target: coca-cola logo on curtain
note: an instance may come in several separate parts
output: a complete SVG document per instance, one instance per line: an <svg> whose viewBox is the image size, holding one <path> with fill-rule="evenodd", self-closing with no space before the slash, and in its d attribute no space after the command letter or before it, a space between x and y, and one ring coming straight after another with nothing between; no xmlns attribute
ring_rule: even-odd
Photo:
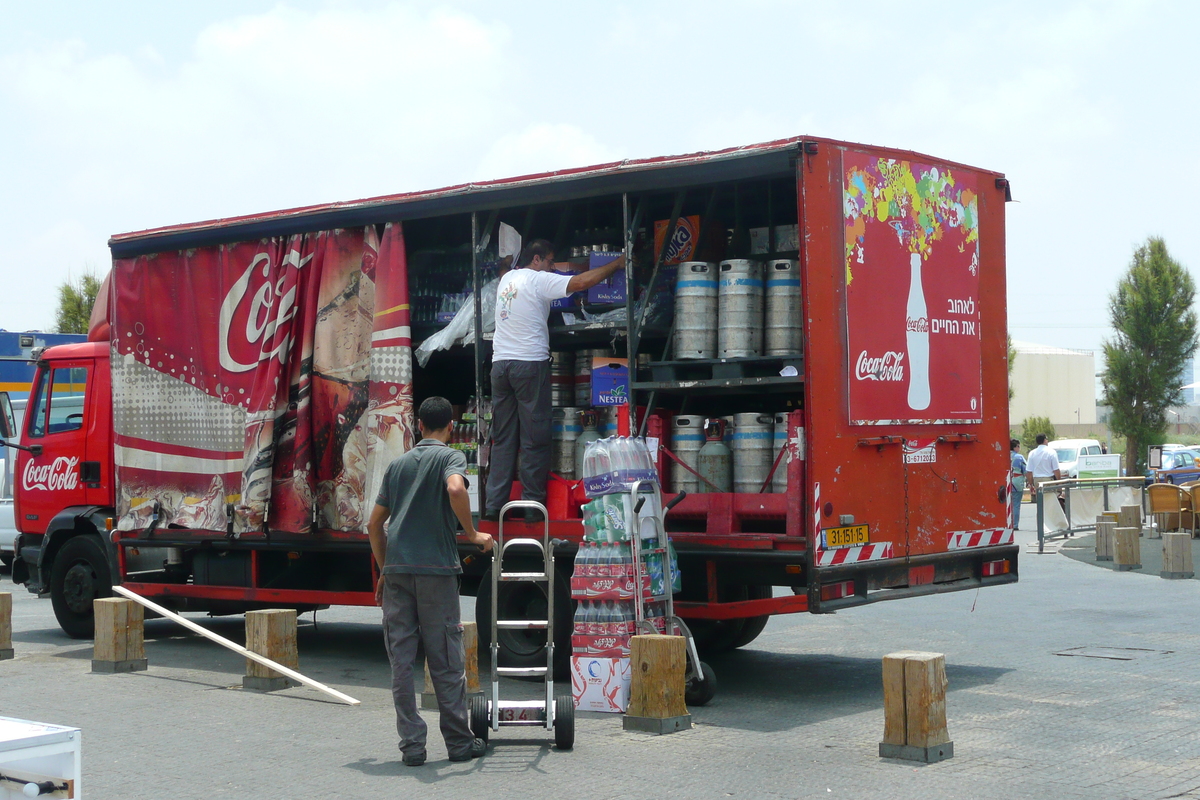
<svg viewBox="0 0 1200 800"><path fill-rule="evenodd" d="M846 311L849 349L849 416L852 424L881 424L982 422L978 199L974 174L956 169L883 158L864 153L846 152L843 157L844 189Z"/></svg>

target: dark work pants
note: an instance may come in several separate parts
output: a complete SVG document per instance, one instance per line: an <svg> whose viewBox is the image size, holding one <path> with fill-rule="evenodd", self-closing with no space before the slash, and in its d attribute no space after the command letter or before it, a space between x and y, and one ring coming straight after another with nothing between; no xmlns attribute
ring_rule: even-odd
<svg viewBox="0 0 1200 800"><path fill-rule="evenodd" d="M465 662L457 575L385 574L382 601L385 641L392 670L392 690L402 754L415 755L426 751L427 727L417 709L413 674L418 635L423 645L439 708L441 733L450 757L468 754L474 739L469 726L466 697Z"/></svg>
<svg viewBox="0 0 1200 800"><path fill-rule="evenodd" d="M520 477L524 499L544 502L551 459L551 400L548 362L506 361L494 362L491 373L493 405L492 443L486 501L489 510L497 511L508 501L519 448L521 463Z"/></svg>

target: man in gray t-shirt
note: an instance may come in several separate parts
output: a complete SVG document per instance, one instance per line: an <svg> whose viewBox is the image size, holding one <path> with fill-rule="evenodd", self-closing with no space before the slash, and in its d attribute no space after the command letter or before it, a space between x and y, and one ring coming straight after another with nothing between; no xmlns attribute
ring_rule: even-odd
<svg viewBox="0 0 1200 800"><path fill-rule="evenodd" d="M367 527L373 555L381 573L375 595L383 610L385 639L392 670L392 688L403 763L415 767L426 761L427 726L417 711L413 677L418 635L423 644L439 707L441 732L451 761L465 761L483 754L486 744L473 736L468 723L465 672L457 575L461 572L455 534L457 520L471 542L488 551L492 546L492 536L474 530L467 491L466 460L462 453L446 446L453 428L452 409L447 399L433 396L422 403L417 416L423 440L388 466Z"/></svg>

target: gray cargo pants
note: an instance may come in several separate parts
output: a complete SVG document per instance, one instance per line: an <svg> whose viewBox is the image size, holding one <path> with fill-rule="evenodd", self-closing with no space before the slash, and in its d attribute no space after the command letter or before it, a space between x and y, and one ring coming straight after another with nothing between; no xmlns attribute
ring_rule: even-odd
<svg viewBox="0 0 1200 800"><path fill-rule="evenodd" d="M417 710L413 673L419 635L424 648L439 707L441 732L449 755L460 756L469 753L474 738L469 727L466 697L465 663L457 575L385 574L382 601L385 641L392 670L392 688L401 752L407 756L426 752L427 726Z"/></svg>
<svg viewBox="0 0 1200 800"><path fill-rule="evenodd" d="M524 499L544 502L551 459L551 405L549 361L537 362L502 360L493 363L491 374L493 405L492 446L485 504L489 510L497 511L508 501L519 448L521 459L520 477Z"/></svg>

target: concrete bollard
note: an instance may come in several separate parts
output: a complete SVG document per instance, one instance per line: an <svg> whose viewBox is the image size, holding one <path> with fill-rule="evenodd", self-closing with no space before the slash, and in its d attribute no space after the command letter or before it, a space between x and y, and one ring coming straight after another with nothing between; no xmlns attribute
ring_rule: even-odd
<svg viewBox="0 0 1200 800"><path fill-rule="evenodd" d="M144 612L141 605L123 597L98 598L93 601L94 619L94 652L91 664L93 673L119 673L147 670L147 662L144 646Z"/></svg>
<svg viewBox="0 0 1200 800"><path fill-rule="evenodd" d="M1194 577L1193 563L1190 532L1168 532L1162 534L1163 564L1160 576L1165 579L1188 579Z"/></svg>
<svg viewBox="0 0 1200 800"><path fill-rule="evenodd" d="M1114 562L1118 571L1127 571L1141 568L1140 549L1140 544L1138 540L1139 529L1131 527L1117 527L1114 531Z"/></svg>
<svg viewBox="0 0 1200 800"><path fill-rule="evenodd" d="M686 680L686 639L682 636L655 635L633 635L630 640L630 660L632 673L629 705L623 720L623 729L663 734L691 729L691 716L687 710L685 698Z"/></svg>
<svg viewBox="0 0 1200 800"><path fill-rule="evenodd" d="M473 622L463 622L463 638L464 656L467 690L468 696L475 694L483 694L479 682L478 659L478 639L477 624ZM424 666L424 688L420 696L420 705L422 709L434 710L438 708L436 695L426 658Z"/></svg>
<svg viewBox="0 0 1200 800"><path fill-rule="evenodd" d="M945 695L947 686L944 654L910 651L900 651L883 657L884 711L884 739L879 745L879 757L933 763L953 757L953 743L949 738L946 723Z"/></svg>
<svg viewBox="0 0 1200 800"><path fill-rule="evenodd" d="M291 609L268 609L245 613L246 641L247 649L293 670L298 670L297 613ZM261 691L275 691L298 685L296 682L271 669L246 658L246 672L243 678L243 688Z"/></svg>
<svg viewBox="0 0 1200 800"><path fill-rule="evenodd" d="M12 643L12 626L11 622L12 606L12 594L5 592L0 592L0 660L14 659L14 651Z"/></svg>
<svg viewBox="0 0 1200 800"><path fill-rule="evenodd" d="M1113 561L1113 533L1117 523L1106 517L1102 516L1097 518L1096 527L1096 539L1095 544L1097 561Z"/></svg>

